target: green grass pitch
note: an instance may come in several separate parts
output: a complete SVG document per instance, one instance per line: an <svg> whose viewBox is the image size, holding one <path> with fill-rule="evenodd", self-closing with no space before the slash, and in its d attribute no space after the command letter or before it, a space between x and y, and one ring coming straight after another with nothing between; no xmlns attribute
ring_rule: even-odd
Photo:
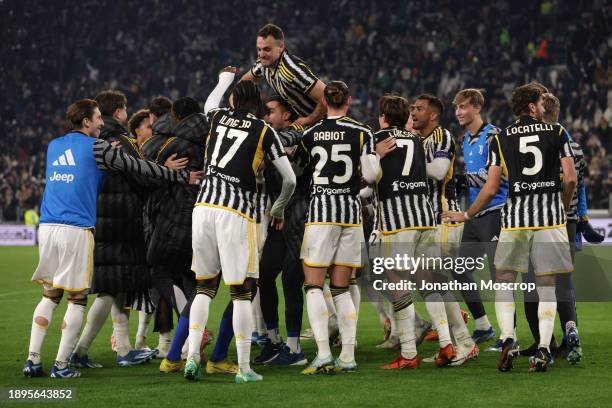
<svg viewBox="0 0 612 408"><path fill-rule="evenodd" d="M26 356L33 310L40 298L40 288L29 281L37 262L37 250L33 248L0 248L0 273L2 277L0 291L0 388L74 388L76 404L86 407L119 406L146 407L169 406L181 407L194 406L206 407L229 406L319 406L323 407L344 406L394 406L521 407L529 406L550 407L612 407L612 305L608 303L580 303L578 307L584 359L578 366L570 366L566 361L556 361L548 373L529 374L525 357L518 361L513 372L508 374L499 373L496 368L498 354L481 352L480 357L460 367L437 369L433 365L423 364L419 370L387 372L377 368L394 358L396 352L378 350L373 347L382 340L382 331L372 304L362 303L358 324L357 373L311 377L301 376L297 367L255 367L265 377L262 383L236 385L231 376L207 375L197 383L187 382L180 374L163 374L158 371L159 360L137 367L119 368L114 366L114 355L110 350L111 323L109 319L90 350L90 357L106 366L102 369L84 371L82 378L71 380L27 379L22 376L21 369ZM46 370L50 368L59 344L59 328L66 304L64 299L56 311L43 350L43 363ZM222 289L213 303L209 326L216 333L222 310L227 301L227 289ZM518 304L519 337L524 347L531 343L522 309ZM427 343L419 347L420 357L426 357L435 352L435 344ZM308 357L312 358L316 345L311 341L302 343ZM494 304L486 303L490 318L494 323ZM157 336L149 333L149 346L157 345ZM138 320L133 318L131 324L132 340ZM45 407L57 405L52 403L37 403ZM229 353L235 359L234 346ZM7 406L7 400L2 400L0 406ZM34 406L36 402L19 406ZM556 334L560 332L557 319ZM254 346L252 355L259 352Z"/></svg>

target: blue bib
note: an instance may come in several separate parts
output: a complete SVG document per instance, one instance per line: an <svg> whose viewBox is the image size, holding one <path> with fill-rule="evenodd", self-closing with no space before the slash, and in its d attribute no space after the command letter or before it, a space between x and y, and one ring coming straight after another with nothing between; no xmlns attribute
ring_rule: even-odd
<svg viewBox="0 0 612 408"><path fill-rule="evenodd" d="M93 146L96 139L87 136L79 132L71 132L54 140L48 145L46 167L46 184L42 201L40 223L72 225L78 227L91 228L95 227L96 219L96 203L98 194L104 179L105 173L98 168L94 157Z"/></svg>
<svg viewBox="0 0 612 408"><path fill-rule="evenodd" d="M480 134L476 142L472 144L469 143L470 135L466 130L463 142L463 151L467 175L477 175L486 181L488 175L487 168L488 150L487 139L488 133L495 127L491 124L487 124ZM508 193L508 187L507 182L502 182L497 193L487 206L486 209L503 206L506 201ZM473 203L482 188L482 185L478 186L469 186L469 206Z"/></svg>

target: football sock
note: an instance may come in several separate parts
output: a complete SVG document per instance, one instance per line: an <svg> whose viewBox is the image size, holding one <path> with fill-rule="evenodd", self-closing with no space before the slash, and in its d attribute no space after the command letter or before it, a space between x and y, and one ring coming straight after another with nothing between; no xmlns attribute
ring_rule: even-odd
<svg viewBox="0 0 612 408"><path fill-rule="evenodd" d="M152 314L147 313L143 311L139 311L139 321L136 336L136 340L135 349L141 349L147 346L146 339ZM89 314L88 317L89 320Z"/></svg>
<svg viewBox="0 0 612 408"><path fill-rule="evenodd" d="M415 312L414 305L410 299L406 299L394 302L394 307L396 310L394 314L395 319L398 329L399 338L401 347L401 356L408 359L413 358L417 355L415 331Z"/></svg>
<svg viewBox="0 0 612 408"><path fill-rule="evenodd" d="M473 340L463 319L459 305L451 292L446 291L443 296L446 314L456 341L464 345L473 346Z"/></svg>
<svg viewBox="0 0 612 408"><path fill-rule="evenodd" d="M478 330L487 330L492 327L492 326L486 314L485 315L478 318L474 319L475 329Z"/></svg>
<svg viewBox="0 0 612 408"><path fill-rule="evenodd" d="M261 290L257 290L252 302L254 328L255 333L256 331L260 335L265 334L267 330L267 326L263 317L263 314L261 310L260 291Z"/></svg>
<svg viewBox="0 0 612 408"><path fill-rule="evenodd" d="M289 333L288 331L287 341L287 345L292 353L300 353L301 351L301 347L299 341L299 332L297 333Z"/></svg>
<svg viewBox="0 0 612 408"><path fill-rule="evenodd" d="M349 287L350 296L353 302L357 318L358 318L361 299L361 294L360 289L357 283L354 279L351 279L351 283Z"/></svg>
<svg viewBox="0 0 612 408"><path fill-rule="evenodd" d="M326 304L322 289L316 288L312 288L306 291L306 297L307 313L309 318L310 326L313 332L314 337L317 344L317 356L320 358L326 358L330 356L331 352L329 344L329 331L328 327L329 309Z"/></svg>
<svg viewBox="0 0 612 408"><path fill-rule="evenodd" d="M444 302L440 293L431 293L425 297L425 304L428 312L432 320L432 324L438 333L440 348L444 347L452 343L450 335L448 320L446 314Z"/></svg>
<svg viewBox="0 0 612 408"><path fill-rule="evenodd" d="M281 343L282 340L279 334L278 324L274 322L274 324L269 325L266 330L268 338L270 339L273 344L277 344Z"/></svg>
<svg viewBox="0 0 612 408"><path fill-rule="evenodd" d="M175 299L176 307L179 312L183 310L187 303L187 300L184 293L182 289L175 285L173 285L174 299Z"/></svg>
<svg viewBox="0 0 612 408"><path fill-rule="evenodd" d="M116 351L119 356L126 356L132 348L129 336L129 313L123 306L122 296L118 296L115 300L111 308L111 313L113 324L113 331L116 342Z"/></svg>
<svg viewBox="0 0 612 408"><path fill-rule="evenodd" d="M328 311L330 318L334 318L335 321L336 317L336 310L333 299L329 286L326 282L323 287L323 292L325 303L328 309Z"/></svg>
<svg viewBox="0 0 612 408"><path fill-rule="evenodd" d="M68 363L70 355L73 351L83 322L86 306L86 298L81 300L69 301L62 324L62 334L58 351L56 358L56 365L60 368L65 368Z"/></svg>
<svg viewBox="0 0 612 408"><path fill-rule="evenodd" d="M536 288L540 300L538 308L539 330L540 335L539 348L545 348L550 351L549 347L554 328L554 323L556 315L556 306L557 308L555 288L554 286L537 286Z"/></svg>
<svg viewBox="0 0 612 408"><path fill-rule="evenodd" d="M210 360L214 362L218 362L226 359L227 357L229 347L234 336L233 326L232 323L233 317L224 315L221 320L214 349L212 354Z"/></svg>
<svg viewBox="0 0 612 408"><path fill-rule="evenodd" d="M93 341L103 326L110 312L113 302L113 297L109 295L98 295L94 301L88 312L85 326L78 341L75 352L79 356L83 356L88 354L88 351Z"/></svg>
<svg viewBox="0 0 612 408"><path fill-rule="evenodd" d="M514 327L515 317L515 305L513 291L511 290L496 290L495 297L495 307L498 324L500 328L500 338L504 340L510 338L516 340Z"/></svg>
<svg viewBox="0 0 612 408"><path fill-rule="evenodd" d="M253 330L253 325L252 306L250 300L233 300L233 306L234 308L232 321L235 335L236 348L237 352L238 365L241 371L245 372L250 371L250 360L251 334Z"/></svg>
<svg viewBox="0 0 612 408"><path fill-rule="evenodd" d="M189 333L189 319L184 316L180 316L174 333L174 337L171 342L171 347L167 354L166 358L170 361L179 361L181 357L182 348L186 341L188 337Z"/></svg>
<svg viewBox="0 0 612 408"><path fill-rule="evenodd" d="M387 315L388 315L391 322L391 327L390 338L391 336L395 337L398 337L398 331L397 324L395 320L393 307L392 303L388 303L387 308ZM415 312L417 317L418 315L419 314Z"/></svg>
<svg viewBox="0 0 612 408"><path fill-rule="evenodd" d="M207 321L209 313L210 304L212 300L209 296L202 294L197 294L195 297L191 307L189 321L189 332L188 343L189 345L188 358L193 358L196 362L200 363L200 347L203 334Z"/></svg>
<svg viewBox="0 0 612 408"><path fill-rule="evenodd" d="M35 309L33 315L28 359L32 361L35 364L39 364L41 359L40 358L41 349L48 329L51 323L54 310L57 308L58 304L46 297L43 297Z"/></svg>
<svg viewBox="0 0 612 408"><path fill-rule="evenodd" d="M159 332L159 337L157 349L163 352L168 352L171 346L172 339L171 337L171 333L169 332L163 332L165 333Z"/></svg>
<svg viewBox="0 0 612 408"><path fill-rule="evenodd" d="M338 322L342 344L342 350L340 355L340 359L346 362L352 362L354 359L354 354L356 333L357 319L356 310L347 288L331 288L331 290L336 309Z"/></svg>

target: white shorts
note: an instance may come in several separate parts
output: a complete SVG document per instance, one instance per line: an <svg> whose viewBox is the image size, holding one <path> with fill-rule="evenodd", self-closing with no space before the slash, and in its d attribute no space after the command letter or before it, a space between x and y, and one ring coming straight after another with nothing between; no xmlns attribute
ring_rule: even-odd
<svg viewBox="0 0 612 408"><path fill-rule="evenodd" d="M437 239L441 246L441 255L456 257L459 255L464 224L460 223L461 224L443 224L437 226Z"/></svg>
<svg viewBox="0 0 612 408"><path fill-rule="evenodd" d="M436 229L412 229L410 230L404 230L391 234L386 234L382 235L382 241L383 247L382 256L389 257L395 258L398 254L401 257L407 256L411 258L420 257L440 257L440 247L438 239L438 233Z"/></svg>
<svg viewBox="0 0 612 408"><path fill-rule="evenodd" d="M255 223L236 213L226 209L203 205L198 205L193 209L192 232L192 242L193 252L192 269L195 273L197 280L213 279L221 272L226 285L241 285L247 277L258 278L258 263L257 240Z"/></svg>
<svg viewBox="0 0 612 408"><path fill-rule="evenodd" d="M257 224L256 225L257 245L258 253L261 254L267 237L269 224L270 224L270 218L267 216L263 216L262 222Z"/></svg>
<svg viewBox="0 0 612 408"><path fill-rule="evenodd" d="M91 283L93 264L94 236L91 230L67 225L49 224L41 224L39 230L39 263L32 277L32 281L70 292L79 292L89 289Z"/></svg>
<svg viewBox="0 0 612 408"><path fill-rule="evenodd" d="M501 230L496 250L494 262L497 270L507 270L524 273L528 272L529 262L533 265L534 273L541 276L562 273L572 272L573 268L566 226L565 225L558 227L541 229Z"/></svg>
<svg viewBox="0 0 612 408"><path fill-rule="evenodd" d="M336 265L354 267L362 267L362 244L364 244L364 238L362 226L344 226L324 224L311 224L305 226L304 238L302 244L300 257L307 266L316 267L328 267L332 265Z"/></svg>

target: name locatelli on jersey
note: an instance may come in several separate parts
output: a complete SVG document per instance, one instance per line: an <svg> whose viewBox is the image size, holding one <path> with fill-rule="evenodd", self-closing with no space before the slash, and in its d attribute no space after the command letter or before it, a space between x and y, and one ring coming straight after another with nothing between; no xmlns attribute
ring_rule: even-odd
<svg viewBox="0 0 612 408"><path fill-rule="evenodd" d="M532 134L538 132L546 131L550 131L554 130L553 125L549 124L541 123L534 123L536 124L522 125L512 127L508 127L506 130L508 135L521 134Z"/></svg>

